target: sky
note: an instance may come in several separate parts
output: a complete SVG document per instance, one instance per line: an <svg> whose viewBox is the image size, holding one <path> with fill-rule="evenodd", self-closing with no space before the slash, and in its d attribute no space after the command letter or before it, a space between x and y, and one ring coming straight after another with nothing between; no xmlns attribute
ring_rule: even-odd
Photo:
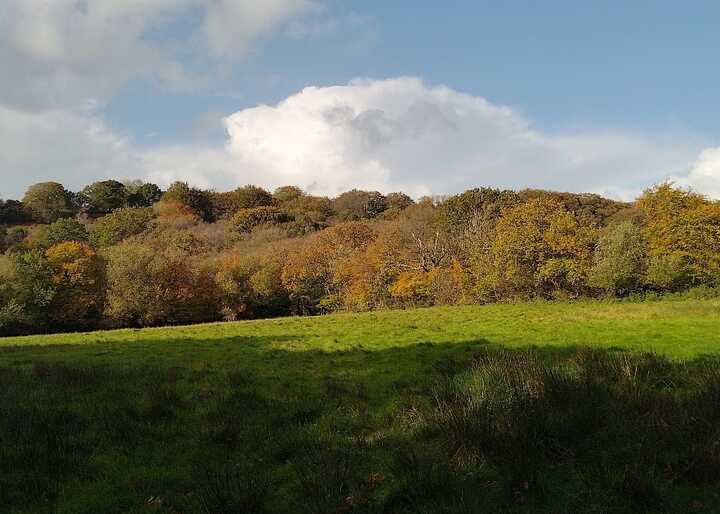
<svg viewBox="0 0 720 514"><path fill-rule="evenodd" d="M250 183L270 188L293 183L314 194L333 194L354 188L406 192L414 196L456 193L471 187L535 188L598 193L628 201L653 184L668 180L720 199L720 68L716 61L720 46L720 3L713 1L479 1L185 0L1 0L0 17L0 198L19 198L32 183L54 179L74 191L94 181L111 178L150 180L164 186L175 180L224 191Z"/></svg>

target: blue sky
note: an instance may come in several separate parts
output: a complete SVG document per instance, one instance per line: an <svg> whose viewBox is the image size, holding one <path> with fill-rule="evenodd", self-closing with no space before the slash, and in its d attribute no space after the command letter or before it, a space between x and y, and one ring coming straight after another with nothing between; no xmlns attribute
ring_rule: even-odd
<svg viewBox="0 0 720 514"><path fill-rule="evenodd" d="M327 3L329 16L341 18L351 13L366 19L349 34L326 34L300 40L285 34L260 46L254 55L230 68L230 77L211 84L209 88L187 94L172 94L142 82L124 87L104 112L113 126L141 137L147 133L157 133L163 138L185 137L196 120L208 112L230 112L259 103L275 103L306 85L343 84L356 77L386 78L406 75L422 77L430 84L442 84L520 109L543 128L576 124L609 125L648 129L679 126L720 138L719 68L717 61L720 48L720 3L711 1L686 3L653 1L623 2L518 2L456 1L451 3L364 1Z"/></svg>
<svg viewBox="0 0 720 514"><path fill-rule="evenodd" d="M180 178L221 189L253 181L269 187L294 178L308 189L327 192L358 186L444 193L475 185L584 189L617 196L632 196L651 183L670 177L712 195L720 195L720 112L719 102L720 3L708 1L681 2L461 1L450 2L269 0L261 7L249 0L216 0L224 9L218 13L197 0L149 0L131 13L100 5L111 0L95 0L79 10L72 0L58 0L58 8L37 17L42 0L8 0L11 18L32 20L30 35L0 36L0 63L7 69L17 68L17 81L0 79L0 106L5 106L4 145L32 138L32 127L76 126L78 131L102 133L104 140L87 143L94 150L78 155L36 156L38 149L0 160L0 170L13 181L0 196L18 195L28 180L57 179L75 186L96 176L101 178L120 169L162 182ZM424 168L414 181L408 127L417 104L438 107L428 115L482 134L498 148L502 141L541 138L540 148L510 146L486 159L488 151L459 158L444 132L428 132L414 138L417 144L438 144L433 155L450 155L436 160L438 176ZM272 135L295 122L302 111L306 127L313 126L340 102L353 114L335 131L343 136L307 141L307 151L282 149L293 145ZM413 101L393 114L394 85L385 84L383 93L370 95L367 84L344 91L340 101L328 86L346 86L358 77L379 81L413 76L423 84L419 90L408 83ZM394 127L381 146L359 145L377 125L368 126L364 112L382 111L382 127ZM322 91L295 108L260 113L255 107L294 98L308 85ZM457 112L465 96L487 101L496 111L473 111L473 124ZM117 29L107 39L86 27L108 21L119 27L128 22L128 35ZM46 76L59 77L57 91L36 86ZM522 169L534 162L533 151L545 167L535 175ZM497 113L508 106L512 121L497 122ZM233 128L250 126L266 139L251 136ZM447 86L455 95L450 100L436 88ZM28 170L14 180L7 168ZM205 157L187 166L184 155ZM80 135L63 146L83 145ZM288 170L276 169L277 160L287 163ZM340 146L341 158L326 148ZM308 165L322 168L319 179ZM72 35L78 25L88 32ZM522 127L506 131L507 122ZM615 171L625 161L629 170ZM519 162L513 154L528 154ZM586 180L568 178L585 174Z"/></svg>

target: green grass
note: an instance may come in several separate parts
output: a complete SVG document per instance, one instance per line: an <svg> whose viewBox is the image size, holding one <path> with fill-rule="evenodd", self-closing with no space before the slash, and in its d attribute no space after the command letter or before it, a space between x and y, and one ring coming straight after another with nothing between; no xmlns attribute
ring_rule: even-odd
<svg viewBox="0 0 720 514"><path fill-rule="evenodd" d="M475 512L479 504L489 512L720 512L714 474L699 466L706 461L695 457L719 451L720 438L712 407L720 357L720 299L631 302L532 303L333 315L154 329L0 339L0 513ZM514 391L511 396L524 406L517 411L468 399L476 389L448 388L488 369L504 370L489 382L492 391ZM525 353L549 369L518 366L514 358L503 358L489 367L477 366L506 347ZM520 393L527 383L539 382L567 393L527 398ZM486 431L477 425L486 415L526 429ZM659 355L626 365L621 355L651 352ZM508 465L531 454L526 471ZM479 411L468 419L462 406L468 400ZM593 412L605 412L589 426L582 425ZM560 450L553 434L568 432ZM652 460L656 448L665 448L662 458ZM631 380L616 370L634 369ZM702 465L714 470L720 457ZM627 446L614 439L627 432ZM522 412L537 412L532 420L522 417ZM569 408L561 398L576 398ZM497 454L490 447L507 448Z"/></svg>
<svg viewBox="0 0 720 514"><path fill-rule="evenodd" d="M572 303L546 302L457 307L442 307L401 311L386 311L307 318L287 318L140 330L123 330L75 334L62 334L0 339L0 346L69 345L84 345L102 343L164 343L188 340L196 343L211 342L227 342L234 337L244 341L264 341L265 349L294 351L315 350L335 351L353 349L361 345L371 350L402 347L423 342L452 343L482 340L512 347L535 345L565 346L569 344L591 345L597 347L622 347L645 351L657 351L673 358L690 358L705 353L714 354L720 351L720 333L717 329L720 317L720 299L637 302L614 302L580 301Z"/></svg>

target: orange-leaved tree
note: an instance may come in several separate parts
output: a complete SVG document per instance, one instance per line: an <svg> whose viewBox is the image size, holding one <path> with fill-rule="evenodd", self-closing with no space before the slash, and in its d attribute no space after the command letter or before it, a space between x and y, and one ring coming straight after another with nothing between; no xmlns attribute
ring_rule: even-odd
<svg viewBox="0 0 720 514"><path fill-rule="evenodd" d="M344 261L363 251L376 235L370 226L362 222L350 222L339 224L311 236L289 253L282 270L282 282L290 293L295 311L305 313L337 308L341 303L340 294L347 284L343 279L343 274L338 272Z"/></svg>

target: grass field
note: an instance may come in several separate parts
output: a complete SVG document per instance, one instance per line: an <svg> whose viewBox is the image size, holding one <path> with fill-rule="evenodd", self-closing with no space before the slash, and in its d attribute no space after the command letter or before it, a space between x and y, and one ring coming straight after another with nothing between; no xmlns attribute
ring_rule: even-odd
<svg viewBox="0 0 720 514"><path fill-rule="evenodd" d="M537 303L422 309L164 328L0 339L0 512L105 513L166 513L507 512L720 512L720 303L720 299L641 302Z"/></svg>

